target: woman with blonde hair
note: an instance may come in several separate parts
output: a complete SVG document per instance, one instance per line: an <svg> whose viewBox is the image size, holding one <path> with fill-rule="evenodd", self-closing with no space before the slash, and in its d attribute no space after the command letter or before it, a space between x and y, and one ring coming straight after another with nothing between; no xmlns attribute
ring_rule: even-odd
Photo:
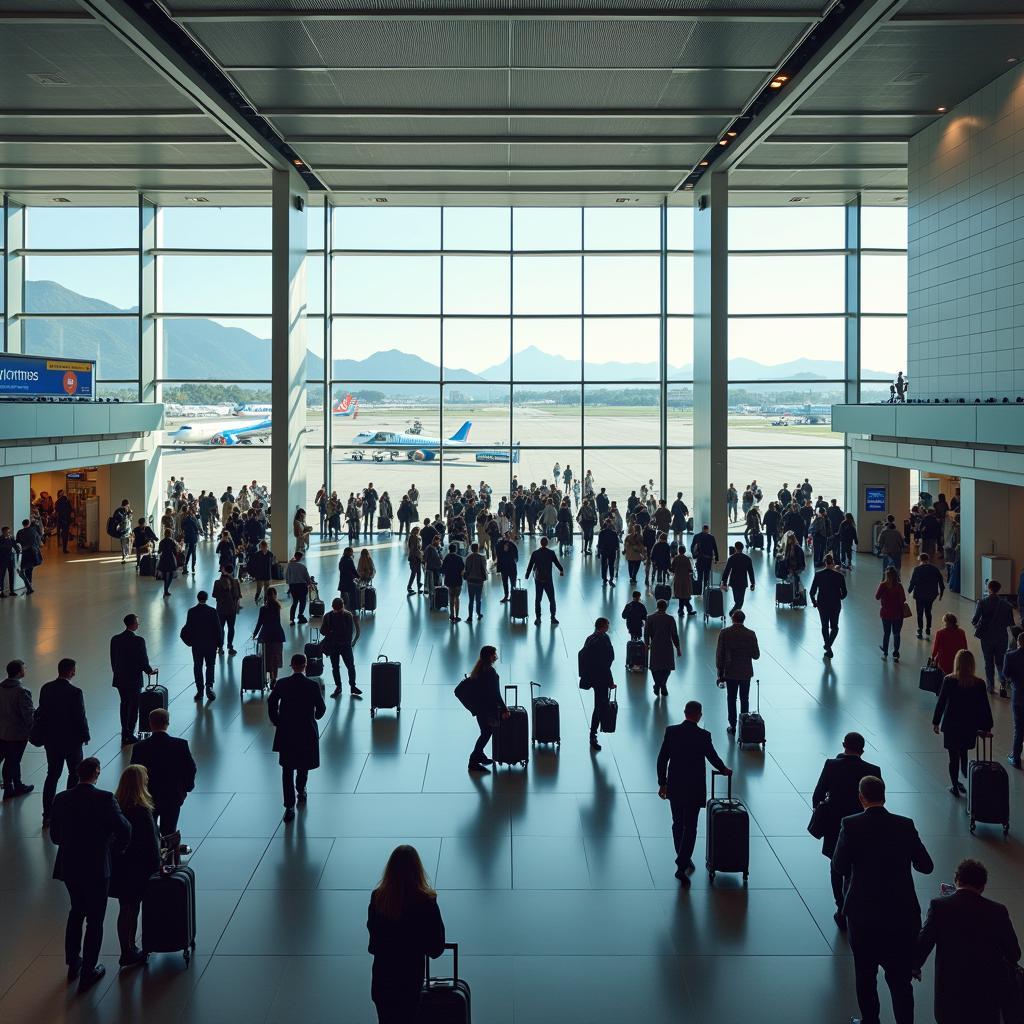
<svg viewBox="0 0 1024 1024"><path fill-rule="evenodd" d="M143 765L129 765L122 772L115 794L117 804L131 825L131 839L126 849L112 851L109 896L118 899L117 933L120 946L120 967L127 968L146 963L149 956L136 945L139 911L148 880L160 867L160 842L153 816L154 803L148 788L148 771Z"/></svg>
<svg viewBox="0 0 1024 1024"><path fill-rule="evenodd" d="M373 955L371 997L377 1010L379 1024L407 1024L415 1020L424 976L425 956L435 959L443 954L445 943L445 928L437 903L437 894L430 885L417 849L404 844L396 847L390 855L379 884L371 894L368 910L369 953Z"/></svg>
<svg viewBox="0 0 1024 1024"><path fill-rule="evenodd" d="M957 797L966 790L959 780L959 774L967 775L968 753L976 747L978 734L990 735L993 721L985 680L977 676L974 656L968 649L962 649L955 655L953 672L944 678L933 717L933 732L942 734L949 761L950 792Z"/></svg>

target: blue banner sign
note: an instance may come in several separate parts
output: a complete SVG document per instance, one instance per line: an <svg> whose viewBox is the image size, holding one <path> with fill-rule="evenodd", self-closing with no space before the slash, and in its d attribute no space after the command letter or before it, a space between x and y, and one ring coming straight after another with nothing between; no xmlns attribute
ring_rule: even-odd
<svg viewBox="0 0 1024 1024"><path fill-rule="evenodd" d="M91 399L95 397L95 362L85 360L74 360L27 355L1 354L0 359L0 398L28 398L43 397Z"/></svg>
<svg viewBox="0 0 1024 1024"><path fill-rule="evenodd" d="M887 492L885 487L865 487L865 512L886 512L886 500Z"/></svg>

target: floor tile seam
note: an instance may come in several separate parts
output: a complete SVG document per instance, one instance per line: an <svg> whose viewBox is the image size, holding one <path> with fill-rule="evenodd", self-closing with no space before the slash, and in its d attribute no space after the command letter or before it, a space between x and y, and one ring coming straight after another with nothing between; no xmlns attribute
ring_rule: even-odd
<svg viewBox="0 0 1024 1024"><path fill-rule="evenodd" d="M830 950L835 954L832 944L822 929L817 919L811 910L802 892L792 874L773 845L770 838L765 837L772 852L790 883L792 889L796 894L815 927ZM779 838L792 838L790 837L775 837Z"/></svg>
<svg viewBox="0 0 1024 1024"><path fill-rule="evenodd" d="M325 874L327 865L337 841L337 837L329 837L331 840L331 844L327 851L326 855L323 860L319 873L316 880L316 884L312 888L313 891L320 891L320 884Z"/></svg>

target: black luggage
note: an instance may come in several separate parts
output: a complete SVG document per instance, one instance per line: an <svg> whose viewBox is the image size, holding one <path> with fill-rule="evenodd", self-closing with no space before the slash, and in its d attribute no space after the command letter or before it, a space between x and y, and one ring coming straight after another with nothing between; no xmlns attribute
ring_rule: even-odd
<svg viewBox="0 0 1024 1024"><path fill-rule="evenodd" d="M492 747L492 755L495 763L511 766L518 764L525 768L528 764L530 741L529 718L526 708L518 705L518 686L505 686L506 704L510 713L508 718L501 717L493 734ZM513 692L513 704L508 704L507 695L510 688Z"/></svg>
<svg viewBox="0 0 1024 1024"><path fill-rule="evenodd" d="M732 872L741 873L745 882L748 878L749 862L749 816L743 803L731 797L731 776L727 777L727 798L715 798L715 777L721 773L711 770L711 799L707 802L706 867L712 883L717 872Z"/></svg>
<svg viewBox="0 0 1024 1024"><path fill-rule="evenodd" d="M285 571L283 563L276 561L272 563L271 570L271 579L274 581L283 581L285 578Z"/></svg>
<svg viewBox="0 0 1024 1024"><path fill-rule="evenodd" d="M155 554L147 553L141 556L139 560L139 575L147 577L156 577L157 558Z"/></svg>
<svg viewBox="0 0 1024 1024"><path fill-rule="evenodd" d="M599 714L599 719L600 729L602 733L611 734L615 732L617 723L618 704L613 694L609 694L609 699Z"/></svg>
<svg viewBox="0 0 1024 1024"><path fill-rule="evenodd" d="M694 529L694 521L693 517L689 517L686 522L686 528L685 532L692 534Z"/></svg>
<svg viewBox="0 0 1024 1024"><path fill-rule="evenodd" d="M453 972L451 978L442 978L432 977L430 971L430 959L426 957L426 964L416 1020L417 1024L471 1024L471 995L468 983L458 977L458 944L446 944L444 949L453 951Z"/></svg>
<svg viewBox="0 0 1024 1024"><path fill-rule="evenodd" d="M970 761L968 772L968 814L970 818L970 829L973 834L977 822L1002 825L1004 834L1009 833L1009 778L1005 767L992 759L992 736L978 738L980 758Z"/></svg>
<svg viewBox="0 0 1024 1024"><path fill-rule="evenodd" d="M646 671L648 663L648 649L646 644L641 640L630 640L626 646L626 662L627 670L632 671Z"/></svg>
<svg viewBox="0 0 1024 1024"><path fill-rule="evenodd" d="M919 679L919 689L935 694L938 694L941 688L944 677L942 671L930 660L921 668Z"/></svg>
<svg viewBox="0 0 1024 1024"><path fill-rule="evenodd" d="M725 606L724 593L721 589L719 583L715 581L715 574L711 572L702 596L703 617L706 624L712 618L720 618L724 625L725 617Z"/></svg>
<svg viewBox="0 0 1024 1024"><path fill-rule="evenodd" d="M741 750L746 744L754 746L760 745L763 749L766 744L766 736L765 723L759 709L759 678L756 682L756 707L754 712L742 713L738 716L737 741Z"/></svg>
<svg viewBox="0 0 1024 1024"><path fill-rule="evenodd" d="M265 693L267 676L262 645L260 645L259 653L248 654L243 657L241 665L240 692L240 697L247 691L253 692L257 691Z"/></svg>
<svg viewBox="0 0 1024 1024"><path fill-rule="evenodd" d="M176 832L162 839L161 868L147 880L142 902L142 923L141 948L145 953L182 952L188 966L196 944L196 914L195 875L191 868L177 863L180 834Z"/></svg>
<svg viewBox="0 0 1024 1024"><path fill-rule="evenodd" d="M540 691L540 684L531 681L532 743L554 743L560 747L560 714L558 702L551 698L533 695L533 687Z"/></svg>
<svg viewBox="0 0 1024 1024"><path fill-rule="evenodd" d="M777 580L787 580L789 576L789 567L785 558L777 557L775 560L774 566L775 576Z"/></svg>
<svg viewBox="0 0 1024 1024"><path fill-rule="evenodd" d="M807 592L798 582L794 582L794 595L792 605L793 608L802 608L807 606Z"/></svg>
<svg viewBox="0 0 1024 1024"><path fill-rule="evenodd" d="M384 655L380 655L376 661L371 664L371 681L370 714L374 717L378 709L396 709L396 713L400 713L401 695L401 663L389 661Z"/></svg>
<svg viewBox="0 0 1024 1024"><path fill-rule="evenodd" d="M775 603L776 607L783 605L793 606L795 599L795 587L794 583L790 581L784 582L777 582L775 590Z"/></svg>
<svg viewBox="0 0 1024 1024"><path fill-rule="evenodd" d="M315 587L311 587L309 593L309 612L310 618L322 618L325 613L325 602L320 598L318 589Z"/></svg>
<svg viewBox="0 0 1024 1024"><path fill-rule="evenodd" d="M528 591L524 588L515 586L511 589L510 600L510 620L521 619L525 622L528 618Z"/></svg>
<svg viewBox="0 0 1024 1024"><path fill-rule="evenodd" d="M456 697L470 714L476 715L476 683L467 676L462 679L455 687L453 692Z"/></svg>
<svg viewBox="0 0 1024 1024"><path fill-rule="evenodd" d="M449 589L445 586L438 586L434 588L431 602L432 610L436 611L447 610L449 603Z"/></svg>
<svg viewBox="0 0 1024 1024"><path fill-rule="evenodd" d="M359 593L360 603L360 610L363 612L375 612L377 608L377 593L374 587L367 586L360 589Z"/></svg>
<svg viewBox="0 0 1024 1024"><path fill-rule="evenodd" d="M149 724L149 713L158 708L168 709L168 693L167 688L159 683L159 673L157 672L154 677L157 681L146 686L142 691L139 698L139 716L138 731L140 735L148 735L151 731Z"/></svg>
<svg viewBox="0 0 1024 1024"><path fill-rule="evenodd" d="M655 586L654 591L654 597L655 601L664 600L669 603L672 599L672 588L669 584L661 583Z"/></svg>
<svg viewBox="0 0 1024 1024"><path fill-rule="evenodd" d="M751 535L750 545L753 550L764 550L764 535L760 532L753 532Z"/></svg>
<svg viewBox="0 0 1024 1024"><path fill-rule="evenodd" d="M316 639L316 632L311 624L308 642L304 646L304 653L307 660L305 673L308 677L315 678L322 676L324 669L324 660L321 648L321 641Z"/></svg>

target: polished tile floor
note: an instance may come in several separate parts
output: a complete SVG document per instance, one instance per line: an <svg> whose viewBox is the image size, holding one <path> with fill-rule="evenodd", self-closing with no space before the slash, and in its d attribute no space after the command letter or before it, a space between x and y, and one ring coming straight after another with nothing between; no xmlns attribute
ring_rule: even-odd
<svg viewBox="0 0 1024 1024"><path fill-rule="evenodd" d="M200 890L197 956L187 970L180 956L155 956L147 969L117 974L113 903L102 951L109 974L82 998L64 984L61 940L67 896L49 877L54 850L40 828L41 752L29 748L24 769L36 792L0 808L0 884L4 908L0 940L0 1022L177 1022L373 1022L365 925L366 898L395 842L415 843L438 887L450 941L458 941L478 1024L547 1021L569 1024L783 1021L804 1024L844 1020L856 1010L849 946L833 924L827 865L805 828L820 763L850 728L866 733L870 759L883 765L893 810L913 816L937 865L934 876L918 879L922 901L932 897L963 855L980 856L990 868L991 893L1024 923L1024 863L1015 828L1024 828L1024 781L1014 772L1011 836L983 825L972 838L961 805L946 792L945 756L930 727L931 699L916 687L925 645L905 630L903 663L881 662L874 591L880 564L864 555L856 568L833 664L823 662L816 613L775 609L764 556L757 563L761 584L747 600L748 622L759 633L767 751L738 751L725 732L724 693L716 688L713 657L718 628L695 616L683 624L684 656L664 701L655 702L646 677L619 670L620 727L595 756L586 744L591 698L577 689L575 654L599 613L611 616L617 650L623 651L622 609L629 585L603 589L594 563L575 552L558 587L560 627L509 626L497 583L486 587L484 620L455 627L405 592L406 569L397 544L375 543L380 606L365 619L356 665L368 693L368 665L381 652L403 664L403 708L371 721L366 700L331 702L321 726L322 768L310 777L310 800L293 825L282 826L279 775L263 698L237 694L240 658L219 661L217 702L195 706L189 653L177 636L195 591L212 582L213 554L207 544L197 577L177 580L167 602L159 586L109 557L47 557L32 597L0 602L0 656L25 658L33 691L54 675L58 657L76 656L104 784L112 788L126 759L118 744L116 692L110 688L106 644L126 611L135 610L171 698L172 730L188 738L200 767L197 785L181 816ZM736 789L751 811L750 882L698 872L690 892L674 881L668 807L656 795L655 759L662 733L692 696L701 700L719 752L736 769ZM450 693L484 642L498 644L502 682L517 684L524 704L533 679L562 703L562 750L537 750L528 768L479 777L465 770L476 726ZM313 546L311 562L329 598L336 583L337 546ZM997 751L1004 757L1010 734L1009 708L997 700ZM931 965L918 992L919 1020L931 1019ZM940 609L970 615L970 605L949 594ZM249 599L240 620L250 632L255 616ZM305 638L295 627L288 650L297 651Z"/></svg>

